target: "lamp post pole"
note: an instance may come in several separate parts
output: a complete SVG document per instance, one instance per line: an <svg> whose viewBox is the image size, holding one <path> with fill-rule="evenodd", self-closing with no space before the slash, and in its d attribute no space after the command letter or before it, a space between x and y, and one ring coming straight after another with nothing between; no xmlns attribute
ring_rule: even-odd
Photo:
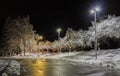
<svg viewBox="0 0 120 76"><path fill-rule="evenodd" d="M60 38L60 32L58 32L58 41Z"/></svg>
<svg viewBox="0 0 120 76"><path fill-rule="evenodd" d="M60 33L62 30L63 29L59 28L56 30L58 34L58 40L60 40ZM60 45L58 49L59 51L61 54L61 49Z"/></svg>
<svg viewBox="0 0 120 76"><path fill-rule="evenodd" d="M94 19L95 31L95 47L94 45L95 49L95 57L97 60L97 31L96 27L97 29L96 22L96 10L94 14Z"/></svg>
<svg viewBox="0 0 120 76"><path fill-rule="evenodd" d="M96 25L97 21L96 16L97 16L97 12L101 11L100 10L100 8L96 7L95 9L91 10L91 13L94 14L94 21L95 33L94 37L95 41L94 45L95 51L95 57L97 60L97 28L96 30L97 26L97 23Z"/></svg>

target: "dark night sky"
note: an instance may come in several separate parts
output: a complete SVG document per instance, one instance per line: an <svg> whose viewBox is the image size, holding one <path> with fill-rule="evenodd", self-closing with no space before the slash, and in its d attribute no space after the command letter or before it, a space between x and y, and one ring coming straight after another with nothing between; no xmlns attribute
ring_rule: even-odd
<svg viewBox="0 0 120 76"><path fill-rule="evenodd" d="M80 29L86 29L89 25L90 27L90 21L93 20L93 16L91 14L90 16L89 10L96 4L102 8L102 10L99 14L99 16L101 16L109 14L114 15L112 14L120 15L120 5L119 0L5 0L1 1L0 2L0 29L2 29L1 25L2 26L4 22L4 21L7 16L15 17L20 16L27 16L25 15L29 14L31 19L31 23L34 25L34 29L41 35L43 35L45 39L52 41L56 39L57 39L57 35L56 30L59 26L60 27L64 30L60 33L62 33L62 38L65 34L65 30L66 32L67 27L72 27L72 28L77 30Z"/></svg>

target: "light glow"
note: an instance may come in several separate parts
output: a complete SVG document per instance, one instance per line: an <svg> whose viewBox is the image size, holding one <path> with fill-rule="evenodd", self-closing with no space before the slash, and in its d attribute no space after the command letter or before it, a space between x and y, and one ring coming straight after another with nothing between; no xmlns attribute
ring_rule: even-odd
<svg viewBox="0 0 120 76"><path fill-rule="evenodd" d="M95 8L96 11L100 11L100 8L98 7Z"/></svg>
<svg viewBox="0 0 120 76"><path fill-rule="evenodd" d="M90 12L91 14L101 11L100 8L101 7L95 7L94 9L90 10Z"/></svg>
<svg viewBox="0 0 120 76"><path fill-rule="evenodd" d="M93 10L90 11L91 13L92 14L96 12Z"/></svg>
<svg viewBox="0 0 120 76"><path fill-rule="evenodd" d="M44 39L43 38L42 34L40 37L39 35L40 40Z"/></svg>
<svg viewBox="0 0 120 76"><path fill-rule="evenodd" d="M62 30L63 29L59 28L58 27L57 32L61 32Z"/></svg>

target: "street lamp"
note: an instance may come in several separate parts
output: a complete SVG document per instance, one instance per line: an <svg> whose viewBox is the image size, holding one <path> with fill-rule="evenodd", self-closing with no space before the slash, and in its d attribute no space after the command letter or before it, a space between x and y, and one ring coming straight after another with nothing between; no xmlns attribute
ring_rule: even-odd
<svg viewBox="0 0 120 76"><path fill-rule="evenodd" d="M93 13L94 15L94 19L95 31L95 36L94 34L95 38L95 45L94 43L95 50L95 55L97 60L97 40L96 33L97 35L96 24L96 15L98 11L99 13L100 9L101 8L97 7L95 8L90 11L92 15Z"/></svg>
<svg viewBox="0 0 120 76"><path fill-rule="evenodd" d="M60 33L62 30L63 29L59 28L56 30L58 34L58 41L60 38ZM58 48L61 53L61 48L59 44L59 48ZM59 54L58 55L59 57Z"/></svg>
<svg viewBox="0 0 120 76"><path fill-rule="evenodd" d="M59 28L56 30L58 34L58 41L60 38L60 33L62 30L63 29Z"/></svg>

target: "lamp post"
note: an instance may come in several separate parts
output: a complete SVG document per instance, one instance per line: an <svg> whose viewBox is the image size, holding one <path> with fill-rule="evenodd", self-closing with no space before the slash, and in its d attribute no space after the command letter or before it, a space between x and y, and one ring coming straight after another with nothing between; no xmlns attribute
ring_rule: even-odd
<svg viewBox="0 0 120 76"><path fill-rule="evenodd" d="M60 38L60 34L62 30L63 29L59 28L56 30L58 34L58 41ZM61 52L61 48L59 44L59 49L58 47L59 52Z"/></svg>
<svg viewBox="0 0 120 76"><path fill-rule="evenodd" d="M60 33L62 30L63 29L59 28L56 30L58 34L58 41L60 38Z"/></svg>
<svg viewBox="0 0 120 76"><path fill-rule="evenodd" d="M96 26L97 28L96 23L97 18L96 20L97 12L101 11L99 10L101 9L97 7L95 8L90 11L92 15L93 13L94 15L94 20L95 32L94 39L95 37L95 45L94 43L95 51L95 57L97 60L97 35L96 37L97 31Z"/></svg>

